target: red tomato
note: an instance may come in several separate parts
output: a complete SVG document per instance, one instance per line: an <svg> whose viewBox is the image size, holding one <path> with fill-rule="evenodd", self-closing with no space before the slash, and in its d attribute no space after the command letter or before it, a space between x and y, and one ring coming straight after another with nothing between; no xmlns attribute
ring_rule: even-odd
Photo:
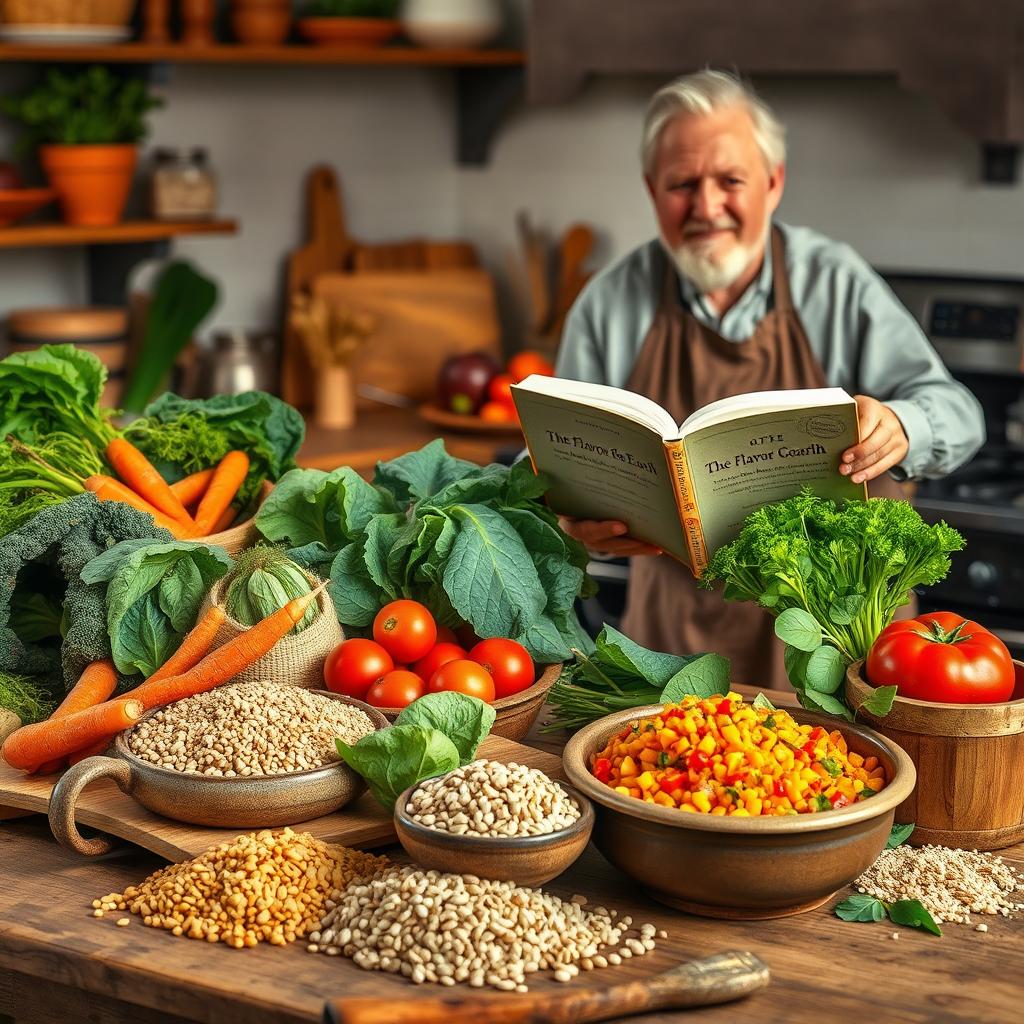
<svg viewBox="0 0 1024 1024"><path fill-rule="evenodd" d="M1015 674L1011 657L1004 643L977 623L950 612L935 612L914 619L893 622L880 633L869 653L866 664L867 676L873 685L896 685L900 696L913 699L961 704L995 703L1009 700L1014 690Z"/></svg>
<svg viewBox="0 0 1024 1024"><path fill-rule="evenodd" d="M401 598L386 605L378 612L373 624L373 638L388 652L397 663L410 664L425 656L436 643L436 625L430 611L418 602Z"/></svg>
<svg viewBox="0 0 1024 1024"><path fill-rule="evenodd" d="M362 700L372 683L393 669L394 663L389 653L380 645L369 639L355 638L340 643L326 659L323 673L326 686L329 690Z"/></svg>
<svg viewBox="0 0 1024 1024"><path fill-rule="evenodd" d="M515 382L511 374L503 373L495 376L490 382L488 386L488 394L490 401L509 406L513 406L513 400L511 390L511 385Z"/></svg>
<svg viewBox="0 0 1024 1024"><path fill-rule="evenodd" d="M371 686L366 697L367 702L376 707L405 707L425 694L425 686L422 679L413 672L403 669L396 669L389 672Z"/></svg>
<svg viewBox="0 0 1024 1024"><path fill-rule="evenodd" d="M413 665L412 669L425 683L429 682L438 669L443 665L451 661L469 658L465 649L456 643L438 642L428 654Z"/></svg>
<svg viewBox="0 0 1024 1024"><path fill-rule="evenodd" d="M517 418L514 407L503 402L493 401L487 401L480 409L478 415L485 421L492 422L509 423L516 422Z"/></svg>
<svg viewBox="0 0 1024 1024"><path fill-rule="evenodd" d="M493 679L487 671L476 662L464 659L449 662L438 669L431 679L428 688L431 693L446 691L454 691L473 696L491 703L495 698L495 688Z"/></svg>
<svg viewBox="0 0 1024 1024"><path fill-rule="evenodd" d="M470 660L478 663L486 669L493 679L496 697L500 698L510 696L527 688L534 682L535 676L534 664L527 650L516 642L508 639L494 638L481 641L469 653Z"/></svg>
<svg viewBox="0 0 1024 1024"><path fill-rule="evenodd" d="M436 643L448 643L457 644L458 640L455 633L450 627L438 624L437 627L437 636Z"/></svg>
<svg viewBox="0 0 1024 1024"><path fill-rule="evenodd" d="M511 357L506 368L507 372L517 384L531 374L554 376L554 368L550 362L538 352L530 350L524 350Z"/></svg>

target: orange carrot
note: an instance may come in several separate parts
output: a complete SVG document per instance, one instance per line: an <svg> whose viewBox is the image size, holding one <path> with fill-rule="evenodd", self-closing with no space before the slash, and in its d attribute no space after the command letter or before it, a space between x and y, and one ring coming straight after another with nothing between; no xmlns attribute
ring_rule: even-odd
<svg viewBox="0 0 1024 1024"><path fill-rule="evenodd" d="M124 438L118 437L110 441L105 450L106 457L117 473L122 482L170 518L178 520L188 526L192 524L192 520L180 499L140 450Z"/></svg>
<svg viewBox="0 0 1024 1024"><path fill-rule="evenodd" d="M51 720L97 705L108 699L115 690L117 683L117 676L114 664L109 658L91 663L87 666L72 689L50 717ZM38 769L39 774L49 774L58 770L63 765L63 759L57 759L41 765Z"/></svg>
<svg viewBox="0 0 1024 1024"><path fill-rule="evenodd" d="M232 451L227 454L218 465L196 513L195 522L199 536L209 535L217 522L234 498L245 479L249 468L249 458L243 451Z"/></svg>
<svg viewBox="0 0 1024 1024"><path fill-rule="evenodd" d="M128 487L111 477L103 475L92 475L82 482L85 489L94 492L100 500L118 501L128 504L152 516L156 525L164 527L178 539L190 539L197 536L195 526L188 526L166 515Z"/></svg>
<svg viewBox="0 0 1024 1024"><path fill-rule="evenodd" d="M229 528L234 521L237 515L237 511L234 506L230 505L229 506L214 525L210 534L217 534Z"/></svg>
<svg viewBox="0 0 1024 1024"><path fill-rule="evenodd" d="M105 738L96 743L81 750L76 751L71 754L67 758L69 765L73 766L88 757L95 756L103 754L110 744L110 738Z"/></svg>
<svg viewBox="0 0 1024 1024"><path fill-rule="evenodd" d="M0 753L10 766L32 772L42 763L65 757L87 745L93 744L106 737L112 737L130 726L141 717L145 710L142 701L131 699L120 699L103 703L59 718L24 726L13 733L6 739Z"/></svg>
<svg viewBox="0 0 1024 1024"><path fill-rule="evenodd" d="M184 506L192 505L199 501L207 489L215 471L212 467L191 474L171 485L171 489Z"/></svg>
<svg viewBox="0 0 1024 1024"><path fill-rule="evenodd" d="M311 593L292 600L280 609L208 654L188 671L156 681L148 680L124 696L142 702L147 710L212 689L231 680L242 671L263 656L301 620L307 610L327 584L325 583Z"/></svg>
<svg viewBox="0 0 1024 1024"><path fill-rule="evenodd" d="M220 627L225 620L226 614L223 608L212 604L210 608L183 640L177 651L162 665L147 678L146 683L154 683L166 678L179 675L191 669L207 655Z"/></svg>

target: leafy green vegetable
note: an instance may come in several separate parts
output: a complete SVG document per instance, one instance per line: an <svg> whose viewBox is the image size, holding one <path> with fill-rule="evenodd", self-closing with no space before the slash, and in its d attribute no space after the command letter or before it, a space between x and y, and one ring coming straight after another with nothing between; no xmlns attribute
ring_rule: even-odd
<svg viewBox="0 0 1024 1024"><path fill-rule="evenodd" d="M772 711L776 710L774 706L764 693L759 692L752 702L752 707Z"/></svg>
<svg viewBox="0 0 1024 1024"><path fill-rule="evenodd" d="M44 720L51 715L57 703L52 692L39 679L0 671L0 708L4 708L16 715L24 725Z"/></svg>
<svg viewBox="0 0 1024 1024"><path fill-rule="evenodd" d="M898 688L893 685L874 688L856 710L859 711L864 710L878 717L883 717L889 713L896 697Z"/></svg>
<svg viewBox="0 0 1024 1024"><path fill-rule="evenodd" d="M193 336L199 325L213 309L218 297L218 288L215 282L202 274L189 262L177 259L164 266L156 282L153 296L146 313L145 327L140 351L122 398L123 409L139 413L168 376L176 358Z"/></svg>
<svg viewBox="0 0 1024 1024"><path fill-rule="evenodd" d="M896 824L892 827L889 838L886 843L885 849L893 849L903 844L910 836L913 833L915 826L912 822L905 824Z"/></svg>
<svg viewBox="0 0 1024 1024"><path fill-rule="evenodd" d="M556 516L539 501L548 484L534 475L528 464L479 466L450 456L440 440L377 467L372 484L347 467L334 471L294 470L284 476L257 513L256 526L267 539L289 546L289 555L302 565L331 579L330 593L341 622L352 633L367 629L381 605L402 596L423 602L442 625L455 626L468 622L478 636L516 638L540 664L566 660L572 647L590 648L590 643L576 616L575 598L593 593L593 584L585 572L589 557L584 547L560 530Z"/></svg>
<svg viewBox="0 0 1024 1024"><path fill-rule="evenodd" d="M477 749L492 728L496 715L494 708L478 698L455 692L446 691L427 694L413 702L401 711L395 721L395 725L418 725L438 730L450 739L458 751L461 765L466 765L475 758Z"/></svg>
<svg viewBox="0 0 1024 1024"><path fill-rule="evenodd" d="M339 754L344 761L364 778L377 799L384 807L392 809L399 795L407 788L422 780L440 775L460 766L460 754L453 741L437 729L417 724L396 725L365 735L353 747L337 738L336 743Z"/></svg>
<svg viewBox="0 0 1024 1024"><path fill-rule="evenodd" d="M888 903L865 894L854 893L835 906L835 914L845 921L868 922L877 922L888 918L895 923L922 929L941 937L942 933L929 911L919 900L904 900Z"/></svg>
<svg viewBox="0 0 1024 1024"><path fill-rule="evenodd" d="M890 919L895 923L922 929L941 938L942 932L925 906L919 900L914 899L910 900L901 900L887 906Z"/></svg>
<svg viewBox="0 0 1024 1024"><path fill-rule="evenodd" d="M847 897L834 908L837 916L846 921L869 922L876 922L885 919L886 915L885 904L873 897L863 894L856 893Z"/></svg>
<svg viewBox="0 0 1024 1024"><path fill-rule="evenodd" d="M36 643L48 639L61 637L62 610L59 604L43 593L37 592L25 593L19 589L12 598L8 625L23 642Z"/></svg>
<svg viewBox="0 0 1024 1024"><path fill-rule="evenodd" d="M726 600L756 601L776 616L776 634L786 643L786 670L802 705L852 720L852 710L844 702L842 684L846 666L865 657L880 631L891 622L897 608L908 601L912 587L937 583L949 572L950 553L964 548L963 537L945 523L927 525L909 502L883 498L835 503L805 490L793 498L761 507L748 516L736 541L717 550L700 583L711 590L716 580L724 580ZM879 694L868 710L881 714L886 695Z"/></svg>
<svg viewBox="0 0 1024 1024"><path fill-rule="evenodd" d="M280 549L265 545L258 545L244 551L237 557L235 566L225 579L224 606L228 615L245 626L251 626L283 607L290 601L311 593L314 588L304 571ZM291 634L298 634L315 620L318 610L316 605L311 605L296 626L291 630Z"/></svg>
<svg viewBox="0 0 1024 1024"><path fill-rule="evenodd" d="M836 759L831 757L825 757L820 760L819 763L831 777L836 777L842 774L842 767Z"/></svg>
<svg viewBox="0 0 1024 1024"><path fill-rule="evenodd" d="M85 584L106 584L107 623L113 660L119 671L127 675L137 672L149 677L174 652L195 622L208 587L227 572L231 565L229 556L219 547L193 542L141 543L129 541L114 546L85 565L80 575Z"/></svg>
<svg viewBox="0 0 1024 1024"><path fill-rule="evenodd" d="M575 661L563 673L550 692L548 699L554 710L544 730L575 729L615 711L678 700L688 694L708 696L729 691L729 662L717 654L680 656L649 650L639 645L606 623L597 638L594 652L590 655L574 649Z"/></svg>

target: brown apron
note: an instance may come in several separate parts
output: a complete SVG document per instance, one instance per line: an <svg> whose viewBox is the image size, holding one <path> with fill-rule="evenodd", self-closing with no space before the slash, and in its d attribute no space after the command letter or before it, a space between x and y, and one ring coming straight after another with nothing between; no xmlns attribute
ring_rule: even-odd
<svg viewBox="0 0 1024 1024"><path fill-rule="evenodd" d="M782 237L777 226L771 232L774 304L749 338L739 343L730 341L698 321L680 301L678 277L670 263L667 269L660 303L626 387L659 403L680 423L697 409L720 399L754 391L826 387L823 368L811 350L802 324L792 305ZM733 682L768 688L790 689L783 662L783 644L774 635L774 618L754 603L724 601L721 588L710 592L698 588L690 570L667 555L633 557L622 629L630 637L648 648L679 654L713 651L731 660ZM872 496L905 497L899 484L887 474L871 482Z"/></svg>

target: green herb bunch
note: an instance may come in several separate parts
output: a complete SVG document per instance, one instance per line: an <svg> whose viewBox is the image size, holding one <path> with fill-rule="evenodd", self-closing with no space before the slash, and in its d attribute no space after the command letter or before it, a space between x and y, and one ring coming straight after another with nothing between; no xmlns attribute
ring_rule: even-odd
<svg viewBox="0 0 1024 1024"><path fill-rule="evenodd" d="M23 96L0 99L0 110L26 125L30 142L68 145L138 143L147 135L146 117L150 111L163 105L163 100L153 96L142 79L117 77L105 66L92 66L80 72L66 73L56 69L48 70L43 80Z"/></svg>
<svg viewBox="0 0 1024 1024"><path fill-rule="evenodd" d="M395 18L397 14L399 0L312 0L303 8L303 15L307 17L356 17L379 18Z"/></svg>
<svg viewBox="0 0 1024 1024"><path fill-rule="evenodd" d="M962 535L946 524L927 525L909 502L883 498L836 503L805 490L794 498L764 506L748 516L736 541L719 549L705 570L700 585L711 590L716 580L724 580L726 600L755 601L777 617L775 632L786 644L786 669L803 706L851 719L851 710L837 696L848 664L865 657L881 630L891 622L897 609L909 601L912 587L937 583L949 573L951 553L964 547ZM893 686L874 692L870 711L886 714L896 693Z"/></svg>
<svg viewBox="0 0 1024 1024"><path fill-rule="evenodd" d="M47 719L57 705L52 692L37 678L0 671L0 706L16 715L24 725Z"/></svg>

